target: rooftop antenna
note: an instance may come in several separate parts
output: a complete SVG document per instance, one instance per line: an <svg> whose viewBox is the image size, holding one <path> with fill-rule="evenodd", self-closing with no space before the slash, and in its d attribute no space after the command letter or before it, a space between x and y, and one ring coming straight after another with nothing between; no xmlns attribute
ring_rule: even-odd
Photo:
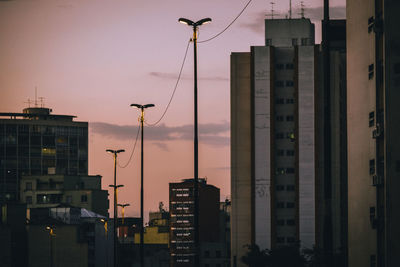
<svg viewBox="0 0 400 267"><path fill-rule="evenodd" d="M305 10L304 6L305 8L304 1L301 1L301 13L300 14L302 19L303 19L305 18L304 13L305 15Z"/></svg>
<svg viewBox="0 0 400 267"><path fill-rule="evenodd" d="M274 13L275 9L274 11L274 5L275 3L274 2L270 2L271 6L271 13L266 15L267 16L271 16L271 19L274 19Z"/></svg>
<svg viewBox="0 0 400 267"><path fill-rule="evenodd" d="M38 97L40 101L40 107L43 108L44 106L44 99L46 98L42 97Z"/></svg>
<svg viewBox="0 0 400 267"><path fill-rule="evenodd" d="M292 19L292 0L290 0L289 3L289 19Z"/></svg>
<svg viewBox="0 0 400 267"><path fill-rule="evenodd" d="M30 104L33 102L28 98L26 102L23 103L27 103L29 108L30 108Z"/></svg>
<svg viewBox="0 0 400 267"><path fill-rule="evenodd" d="M37 86L35 86L35 107L37 107Z"/></svg>

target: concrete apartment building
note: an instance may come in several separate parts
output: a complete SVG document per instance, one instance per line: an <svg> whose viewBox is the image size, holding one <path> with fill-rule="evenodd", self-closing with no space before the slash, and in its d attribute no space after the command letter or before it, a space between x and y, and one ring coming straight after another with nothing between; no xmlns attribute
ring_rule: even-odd
<svg viewBox="0 0 400 267"><path fill-rule="evenodd" d="M348 147L348 237L349 267L367 266L376 267L387 267L400 266L400 210L398 206L400 202L400 129L399 125L400 119L400 32L398 28L400 23L400 1L390 0L363 1L358 0L347 0L347 69Z"/></svg>
<svg viewBox="0 0 400 267"><path fill-rule="evenodd" d="M32 175L30 176L23 176L20 183L21 185L21 189L20 198L21 202L26 203L28 209L37 208L45 208L56 207L61 204L84 208L107 217L109 205L108 196L108 191L101 188L101 175L89 176L48 175Z"/></svg>
<svg viewBox="0 0 400 267"><path fill-rule="evenodd" d="M316 169L315 126L315 107L317 52L314 42L314 26L309 19L283 19L265 20L265 46L252 46L250 52L232 53L231 58L231 189L232 199L231 258L233 266L242 266L241 259L246 251L245 245L256 244L262 249L269 249L281 246L294 246L299 244L304 248L312 248L316 241L316 222L315 191Z"/></svg>
<svg viewBox="0 0 400 267"><path fill-rule="evenodd" d="M194 179L184 179L179 183L170 183L169 188L170 231L170 266L194 266L195 245L194 240L194 197L193 193L194 187ZM219 203L220 193L219 188L208 184L204 178L199 178L199 230L200 252L200 265L205 266L204 258L210 257L211 254L217 254L212 250L219 249Z"/></svg>
<svg viewBox="0 0 400 267"><path fill-rule="evenodd" d="M88 123L74 121L74 116L66 115L55 115L51 114L52 110L48 108L31 107L23 109L23 113L0 113L0 202L16 201L19 200L20 182L22 175L43 175L52 174L75 175L88 175Z"/></svg>

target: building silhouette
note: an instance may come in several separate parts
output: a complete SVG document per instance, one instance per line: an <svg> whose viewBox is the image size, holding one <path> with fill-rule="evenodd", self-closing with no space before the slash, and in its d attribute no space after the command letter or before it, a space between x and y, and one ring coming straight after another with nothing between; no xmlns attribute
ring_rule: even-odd
<svg viewBox="0 0 400 267"><path fill-rule="evenodd" d="M265 20L265 46L251 46L251 52L231 53L231 147L232 241L232 266L242 266L241 258L246 252L246 245L257 244L262 250L285 246L299 246L312 249L316 242L316 164L317 160L315 135L316 127L315 101L317 89L318 51L314 43L314 26L309 19L283 19Z"/></svg>
<svg viewBox="0 0 400 267"><path fill-rule="evenodd" d="M74 122L74 116L66 115L55 115L51 114L52 110L48 108L31 107L23 109L23 113L0 113L0 201L3 202L15 201L19 200L20 184L22 175L45 175L49 174L76 175L88 175L88 122Z"/></svg>
<svg viewBox="0 0 400 267"><path fill-rule="evenodd" d="M398 207L400 203L400 144L399 140L400 132L400 111L399 107L400 95L400 42L399 19L400 2L387 0L367 1L363 2L351 0L347 2L347 114L348 140L348 237L349 267L366 266L376 267L393 266L400 266L400 211Z"/></svg>

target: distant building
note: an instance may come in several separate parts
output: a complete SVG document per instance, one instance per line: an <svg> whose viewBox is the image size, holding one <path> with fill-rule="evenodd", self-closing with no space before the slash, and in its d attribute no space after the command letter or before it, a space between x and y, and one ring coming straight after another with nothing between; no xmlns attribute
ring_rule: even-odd
<svg viewBox="0 0 400 267"><path fill-rule="evenodd" d="M101 188L101 175L91 176L85 175L87 176L51 175L31 175L29 176L22 176L21 183L21 194L20 201L27 204L27 208L36 208L55 207L63 203L71 206L84 208L107 217L109 205L108 196L108 191Z"/></svg>
<svg viewBox="0 0 400 267"><path fill-rule="evenodd" d="M0 202L16 201L19 197L20 187L20 182L22 175L45 175L49 174L78 175L88 175L88 122L77 122L73 120L74 116L66 115L55 115L51 114L52 109L33 107L31 108L25 108L22 113L0 113Z"/></svg>
<svg viewBox="0 0 400 267"><path fill-rule="evenodd" d="M400 165L400 125L400 33L399 28L400 18L399 14L400 6L400 1L388 0L364 1L347 0L347 86L348 168L348 233L349 267L356 267L360 266L383 267L400 266Z"/></svg>
<svg viewBox="0 0 400 267"><path fill-rule="evenodd" d="M169 183L169 190L170 229L170 248L171 262L170 266L193 266L194 262L195 249L194 238L194 197L193 193L194 187L194 179L185 179L178 183ZM213 245L219 246L219 199L220 195L217 187L208 184L204 178L199 178L199 228L200 254L200 263L203 267L205 263L201 261L207 257L202 254L207 252L210 256L210 250L214 250Z"/></svg>
<svg viewBox="0 0 400 267"><path fill-rule="evenodd" d="M247 252L245 245L256 244L262 249L270 249L282 246L300 246L304 248L312 248L316 243L316 171L317 165L315 116L316 112L315 101L317 89L317 50L314 44L314 26L309 19L283 19L265 20L265 46L253 46L249 52L231 54L231 147L232 241L232 266L242 266L241 257Z"/></svg>
<svg viewBox="0 0 400 267"><path fill-rule="evenodd" d="M105 228L105 217L81 208L61 207L53 208L31 209L29 219L28 230L28 256L29 266L35 267L50 266L54 266L99 267L111 266L113 259L113 246L112 229Z"/></svg>
<svg viewBox="0 0 400 267"><path fill-rule="evenodd" d="M145 226L144 237L144 244L157 244L162 245L160 244L166 245L167 250L169 246L169 236L170 218L170 214L166 211L160 205L160 210L157 212L149 212L149 222L147 226ZM135 244L140 244L140 231L135 234Z"/></svg>

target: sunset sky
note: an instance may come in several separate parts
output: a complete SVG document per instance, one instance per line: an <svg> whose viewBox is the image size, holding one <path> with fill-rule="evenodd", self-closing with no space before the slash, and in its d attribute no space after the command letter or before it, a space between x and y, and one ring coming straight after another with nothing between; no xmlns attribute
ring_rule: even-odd
<svg viewBox="0 0 400 267"><path fill-rule="evenodd" d="M151 123L159 119L169 100L174 87L188 41L193 33L191 28L177 22L179 17L197 20L206 17L212 18L212 23L200 27L199 41L210 38L225 28L244 7L248 0L172 0L162 1L146 0L16 0L8 1L0 0L0 112L22 112L28 98L34 100L36 86L38 95L45 98L45 106L53 109L53 114L75 115L78 121L89 121L89 174L103 176L103 189L113 182L113 156L106 153L105 149L125 149L118 159L122 166L126 163L132 150L137 130L139 110L129 107L131 103L147 104L152 103L156 105L145 113L146 122ZM264 45L264 16L271 13L270 1L253 0L238 20L218 38L198 45L199 107L199 177L207 177L207 182L220 188L222 200L230 196L230 88L230 52L250 51L250 45ZM191 43L181 79L169 110L163 120L155 127L145 126L145 212L158 209L158 202L163 201L168 208L168 183L193 177L193 48ZM140 141L131 161L127 168L117 170L118 183L126 186L119 191L119 203L130 203L125 212L127 216L139 216L140 170ZM306 17L311 18L316 25L316 41L320 43L320 36L323 0L304 0ZM331 18L345 18L345 0L331 0ZM284 18L288 13L289 0L275 0L276 18ZM294 18L300 17L300 0L292 0ZM110 192L110 207L112 207L112 192Z"/></svg>

